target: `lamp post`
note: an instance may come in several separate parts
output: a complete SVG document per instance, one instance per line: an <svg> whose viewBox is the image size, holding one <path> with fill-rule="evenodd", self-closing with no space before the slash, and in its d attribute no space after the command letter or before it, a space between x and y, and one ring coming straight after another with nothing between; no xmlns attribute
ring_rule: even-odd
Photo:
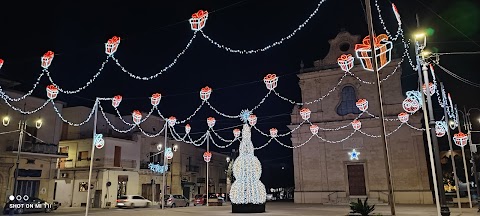
<svg viewBox="0 0 480 216"><path fill-rule="evenodd" d="M163 166L166 167L167 165L167 158L165 153L167 148L167 143L168 125L168 121L165 121L164 131L165 129L164 145L163 162ZM166 192L165 183L165 170L162 174L162 185L161 194L162 196L160 197L161 201L161 206L163 210L165 206L165 190Z"/></svg>
<svg viewBox="0 0 480 216"><path fill-rule="evenodd" d="M422 108L425 126L425 130L426 134L428 148L429 150L430 164L432 175L432 180L434 188L434 193L436 202L437 214L442 216L442 207L440 199L441 195L440 189L445 190L440 186L441 182L443 186L443 178L438 182L438 172L436 163L434 155L434 150L432 138L436 136L432 136L431 126L429 121L429 117L427 112L425 96L422 92L421 94L422 102ZM426 46L426 37L425 33L415 34L415 51L417 66L419 84L419 88L422 89L424 81L422 78L422 68L423 70L421 56L423 50ZM422 41L417 40L421 39ZM432 132L435 134L435 131Z"/></svg>
<svg viewBox="0 0 480 216"><path fill-rule="evenodd" d="M480 212L480 205L478 205L478 204L480 200L479 194L480 196L480 189L478 185L478 176L476 162L475 155L477 151L476 144L473 144L471 134L475 132L480 132L480 131L473 131L472 128L472 124L470 118L470 112L475 110L480 112L480 108L470 108L468 111L464 106L464 112L461 112L463 111L457 109L457 112L461 113L463 114L464 124L465 129L467 133L470 147L471 160L474 178L474 182L476 186L477 198L477 204ZM461 127L459 124L459 130L461 133ZM465 170L467 170L466 163L465 161ZM469 185L467 182L467 187L469 187ZM466 175L466 178L468 178L468 175ZM458 118L458 113L457 114L457 120ZM460 120L459 123L460 125Z"/></svg>
<svg viewBox="0 0 480 216"><path fill-rule="evenodd" d="M377 78L378 102L381 119L380 119L382 129L381 131L381 135L383 143L383 151L385 162L385 166L387 182L388 194L388 202L390 207L391 215L395 215L395 207L393 183L389 153L388 142L386 135L385 120L383 103L380 79L380 76L377 65L377 52L375 51L374 36L375 38L373 25L371 8L371 4L370 0L365 0L366 6L366 10L368 30L370 39L370 45L372 56L372 62L373 70Z"/></svg>

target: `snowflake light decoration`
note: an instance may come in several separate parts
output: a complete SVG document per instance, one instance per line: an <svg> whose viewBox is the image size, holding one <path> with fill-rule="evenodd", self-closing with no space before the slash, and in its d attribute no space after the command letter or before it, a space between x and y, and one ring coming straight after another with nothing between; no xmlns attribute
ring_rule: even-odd
<svg viewBox="0 0 480 216"><path fill-rule="evenodd" d="M243 121L241 122L247 123L248 121L248 119L252 113L252 112L246 109L245 109L241 111L240 115L239 115L241 120Z"/></svg>
<svg viewBox="0 0 480 216"><path fill-rule="evenodd" d="M359 160L359 158L360 152L357 152L356 149L353 149L352 151L348 153L350 157L350 160Z"/></svg>

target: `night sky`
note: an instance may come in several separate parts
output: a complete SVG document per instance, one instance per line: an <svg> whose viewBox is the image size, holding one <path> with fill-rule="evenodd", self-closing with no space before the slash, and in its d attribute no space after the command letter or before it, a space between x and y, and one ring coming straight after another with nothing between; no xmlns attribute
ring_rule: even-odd
<svg viewBox="0 0 480 216"><path fill-rule="evenodd" d="M318 0L301 1L243 0L197 0L193 1L117 1L43 1L2 3L0 14L2 29L0 36L0 58L5 60L0 76L22 82L15 90L28 91L41 71L40 58L46 51L53 50L56 55L50 68L53 78L63 89L74 90L83 85L95 74L106 57L103 44L113 36L120 36L122 41L115 56L132 73L142 76L152 75L170 63L184 47L193 34L187 21L191 14L200 9L208 10L210 14L204 32L216 41L237 49L250 49L263 47L291 33L316 7ZM210 101L217 109L231 115L238 115L241 110L254 107L267 92L262 80L267 73L275 73L281 76L277 90L286 97L301 101L297 74L302 59L307 67L313 67L313 61L324 57L329 49L328 40L334 38L341 28L364 37L367 33L363 2L359 0L327 0L310 22L296 36L280 45L262 53L247 55L230 53L216 47L198 34L191 47L179 60L177 64L154 80L144 81L132 79L110 60L99 78L87 89L76 95L59 94L58 100L67 102L69 106L82 105L91 107L95 97L111 97L117 94L123 95L124 99L119 108L123 114L129 114L134 109L148 111L151 107L148 97L159 91L163 97L159 107L165 116L175 115L179 120L189 116L201 102L197 92L206 85L214 88ZM401 14L406 36L411 36L416 30L415 14L418 12L421 28L433 28L434 32L429 38L429 50L441 52L480 51L480 6L478 1L416 0L394 1ZM264 172L263 179L268 187L273 187L293 185L292 151L274 142L256 153L263 164ZM269 128L276 127L280 133L285 133L290 122L291 104L273 96L254 113L259 117L258 127L267 133ZM478 89L457 80L437 68L437 73L459 107L480 107ZM475 63L479 55L442 56L440 64L457 74L479 84L480 78ZM219 129L240 124L239 120L225 119L206 107L191 120L192 133L206 131L206 118L213 115L217 120L215 128ZM409 66L405 63L402 81L404 91L416 89L417 78ZM380 0L382 11L390 31L395 33L396 23L389 1ZM35 95L46 99L44 87L49 83L45 76ZM266 138L254 133L253 140L255 147L267 142ZM377 33L384 33L373 7L374 26ZM221 133L224 137L233 137L229 128ZM291 144L288 136L280 139L287 144Z"/></svg>

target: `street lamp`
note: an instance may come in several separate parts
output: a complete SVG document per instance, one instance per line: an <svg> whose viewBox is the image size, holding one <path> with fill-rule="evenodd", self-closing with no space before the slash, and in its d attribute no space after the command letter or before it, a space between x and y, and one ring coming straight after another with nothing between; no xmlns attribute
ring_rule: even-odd
<svg viewBox="0 0 480 216"><path fill-rule="evenodd" d="M42 119L37 119L39 120L35 121L35 125L37 129L40 129L41 128L43 123Z"/></svg>
<svg viewBox="0 0 480 216"><path fill-rule="evenodd" d="M227 157L226 160L227 163L229 163L231 159L229 158L231 157Z"/></svg>
<svg viewBox="0 0 480 216"><path fill-rule="evenodd" d="M157 145L157 149L158 151L162 151L162 144L161 143Z"/></svg>
<svg viewBox="0 0 480 216"><path fill-rule="evenodd" d="M5 116L4 118L3 116L2 122L5 127L9 125L10 121L10 117L9 116Z"/></svg>
<svg viewBox="0 0 480 216"><path fill-rule="evenodd" d="M178 149L178 145L176 143L173 147L173 151L176 152Z"/></svg>

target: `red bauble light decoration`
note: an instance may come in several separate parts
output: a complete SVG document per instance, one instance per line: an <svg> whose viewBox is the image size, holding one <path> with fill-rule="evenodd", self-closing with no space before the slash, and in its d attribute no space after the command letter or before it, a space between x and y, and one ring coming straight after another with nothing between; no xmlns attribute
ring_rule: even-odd
<svg viewBox="0 0 480 216"><path fill-rule="evenodd" d="M267 74L264 78L264 82L266 86L266 87L268 90L272 90L276 88L277 86L278 80L278 76L277 78L276 74Z"/></svg>
<svg viewBox="0 0 480 216"><path fill-rule="evenodd" d="M359 99L356 103L356 105L359 109L360 111L365 112L368 108L368 101L365 99Z"/></svg>
<svg viewBox="0 0 480 216"><path fill-rule="evenodd" d="M310 118L311 114L311 113L310 109L306 108L302 108L300 111L300 114L303 120L308 120Z"/></svg>
<svg viewBox="0 0 480 216"><path fill-rule="evenodd" d="M109 39L105 45L105 53L108 55L113 55L117 50L120 43L120 37L114 36L110 39Z"/></svg>
<svg viewBox="0 0 480 216"><path fill-rule="evenodd" d="M176 117L172 116L171 116L167 119L168 125L173 127L177 122L177 121Z"/></svg>
<svg viewBox="0 0 480 216"><path fill-rule="evenodd" d="M318 134L319 130L319 127L316 125L312 125L309 127L312 134L314 135Z"/></svg>
<svg viewBox="0 0 480 216"><path fill-rule="evenodd" d="M152 106L157 106L159 103L161 99L161 94L159 93L154 93L153 95L152 93L151 102Z"/></svg>
<svg viewBox="0 0 480 216"><path fill-rule="evenodd" d="M117 95L113 97L112 102L112 106L116 108L119 106L122 100L122 96L121 95Z"/></svg>
<svg viewBox="0 0 480 216"><path fill-rule="evenodd" d="M191 29L195 31L201 30L205 25L208 18L208 11L199 10L199 11L191 15L193 16L189 19L190 26L191 24Z"/></svg>
<svg viewBox="0 0 480 216"><path fill-rule="evenodd" d="M49 51L45 53L41 58L41 66L46 69L50 66L54 57L54 53L53 51Z"/></svg>
<svg viewBox="0 0 480 216"><path fill-rule="evenodd" d="M238 138L239 137L241 133L240 129L234 129L233 132L235 138Z"/></svg>
<svg viewBox="0 0 480 216"><path fill-rule="evenodd" d="M405 112L401 112L403 113L398 114L398 118L400 122L404 123L408 122L409 118L409 114Z"/></svg>
<svg viewBox="0 0 480 216"><path fill-rule="evenodd" d="M249 123L252 127L253 126L257 123L257 119L256 115L250 115L248 118Z"/></svg>
<svg viewBox="0 0 480 216"><path fill-rule="evenodd" d="M4 61L3 59L0 59L0 69L3 67Z"/></svg>
<svg viewBox="0 0 480 216"><path fill-rule="evenodd" d="M461 132L456 134L455 134L453 138L454 141L457 146L463 147L467 144L468 138L469 137L465 134Z"/></svg>
<svg viewBox="0 0 480 216"><path fill-rule="evenodd" d="M353 68L354 64L354 57L350 54L342 54L337 60L338 65L340 66L343 71L348 72Z"/></svg>
<svg viewBox="0 0 480 216"><path fill-rule="evenodd" d="M351 123L353 128L356 130L360 130L361 128L361 122L360 121L356 119L357 120L352 121L352 123Z"/></svg>
<svg viewBox="0 0 480 216"><path fill-rule="evenodd" d="M139 124L141 123L142 115L140 111L138 110L134 110L132 114L133 122L138 125Z"/></svg>
<svg viewBox="0 0 480 216"><path fill-rule="evenodd" d="M202 88L200 92L200 98L204 101L208 100L210 97L212 90L210 87L206 86L207 87Z"/></svg>
<svg viewBox="0 0 480 216"><path fill-rule="evenodd" d="M188 124L186 124L185 127L185 133L188 134L189 134L191 130L191 126Z"/></svg>
<svg viewBox="0 0 480 216"><path fill-rule="evenodd" d="M278 135L278 130L276 128L272 128L269 130L270 134L270 135L273 139L273 137L277 137Z"/></svg>
<svg viewBox="0 0 480 216"><path fill-rule="evenodd" d="M205 153L204 151L203 158L204 156L204 161L208 163L211 161L212 153L208 151L206 151Z"/></svg>
<svg viewBox="0 0 480 216"><path fill-rule="evenodd" d="M214 127L214 126L216 122L215 118L211 117L210 117L208 118L207 119L207 124L210 128Z"/></svg>
<svg viewBox="0 0 480 216"><path fill-rule="evenodd" d="M411 98L407 98L403 101L402 105L403 109L407 112L411 114L415 113L416 112L420 109L420 105L419 102L415 99Z"/></svg>
<svg viewBox="0 0 480 216"><path fill-rule="evenodd" d="M57 97L59 90L58 92L58 88L54 85L49 85L46 87L47 95L48 98L53 100L54 99Z"/></svg>

